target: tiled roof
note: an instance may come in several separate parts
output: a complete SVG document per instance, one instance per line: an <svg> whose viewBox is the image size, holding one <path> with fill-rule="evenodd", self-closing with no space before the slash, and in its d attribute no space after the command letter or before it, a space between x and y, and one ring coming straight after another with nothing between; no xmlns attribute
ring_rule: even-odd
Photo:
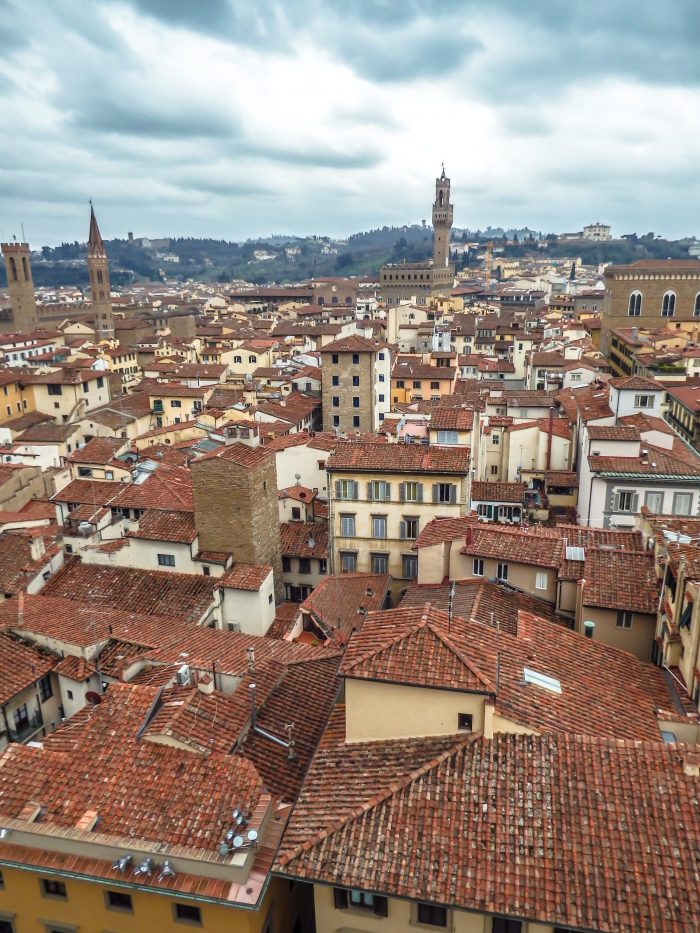
<svg viewBox="0 0 700 933"><path fill-rule="evenodd" d="M269 565L254 565L237 562L222 575L216 579L217 585L239 590L258 591L272 572L273 568Z"/></svg>
<svg viewBox="0 0 700 933"><path fill-rule="evenodd" d="M546 529L539 526L528 528L493 527L478 523L468 531L461 553L468 555L536 566L549 567L558 567L562 557L562 539L555 529Z"/></svg>
<svg viewBox="0 0 700 933"><path fill-rule="evenodd" d="M88 565L77 559L72 559L66 563L62 570L50 579L41 592L47 596L55 596L136 613L170 617L177 620L198 623L214 602L213 591L218 582L216 578L165 571L156 571L114 566Z"/></svg>
<svg viewBox="0 0 700 933"><path fill-rule="evenodd" d="M632 552L623 552L594 547L587 549L585 555L583 605L625 610L655 615L657 610L659 587L656 577L653 553L648 551Z"/></svg>
<svg viewBox="0 0 700 933"><path fill-rule="evenodd" d="M155 510L147 510L139 519L137 531L129 532L127 536L146 540L191 543L197 536L193 512L175 512Z"/></svg>
<svg viewBox="0 0 700 933"><path fill-rule="evenodd" d="M375 352L382 348L383 344L373 339L369 339L358 334L354 334L346 337L342 337L329 343L322 347L320 352L323 354L332 353L351 352L355 353L362 352Z"/></svg>
<svg viewBox="0 0 700 933"><path fill-rule="evenodd" d="M296 501L309 502L313 500L319 493L308 487L303 486L298 483L294 485L278 491L278 499L292 498Z"/></svg>
<svg viewBox="0 0 700 933"><path fill-rule="evenodd" d="M343 644L352 632L362 626L366 613L380 609L384 603L391 579L388 575L361 573L345 573L329 576L323 579L302 604L302 611L310 615L320 630L332 641Z"/></svg>
<svg viewBox="0 0 700 933"><path fill-rule="evenodd" d="M486 580L470 579L454 582L452 605L454 615L474 620L512 634L517 634L519 610L526 610L553 623L570 627L568 621L555 614L552 606L544 600L528 594L508 589ZM451 583L434 584L415 584L408 587L400 603L400 608L423 607L427 601L436 609L447 612L449 608Z"/></svg>
<svg viewBox="0 0 700 933"><path fill-rule="evenodd" d="M520 483L483 482L477 481L472 482L472 491L471 495L472 501L483 501L506 502L522 503L527 484Z"/></svg>
<svg viewBox="0 0 700 933"><path fill-rule="evenodd" d="M454 518L436 518L431 520L423 529L413 545L413 550L463 538L466 534L467 528L474 526L477 520L472 515Z"/></svg>
<svg viewBox="0 0 700 933"><path fill-rule="evenodd" d="M624 376L614 378L609 381L609 385L619 390L649 391L658 392L663 392L665 388L652 380L639 376Z"/></svg>
<svg viewBox="0 0 700 933"><path fill-rule="evenodd" d="M140 510L159 510L192 512L194 507L190 469L161 463L142 483L117 483L110 481L79 479L74 480L53 496L51 500L66 503L83 503L106 506L112 509L125 508Z"/></svg>
<svg viewBox="0 0 700 933"><path fill-rule="evenodd" d="M95 672L95 668L82 657L68 655L58 662L54 670L55 673L74 681L81 683L87 681Z"/></svg>
<svg viewBox="0 0 700 933"><path fill-rule="evenodd" d="M195 469L197 463L215 458L228 461L247 468L253 468L270 456L270 450L268 446L253 447L242 443L234 443L216 449L199 457L193 464Z"/></svg>
<svg viewBox="0 0 700 933"><path fill-rule="evenodd" d="M588 459L590 467L593 472L615 476L629 474L657 477L669 476L681 478L696 479L700 474L700 460L696 456L691 459L681 458L661 448L646 444L647 455L637 457L613 457L590 455Z"/></svg>
<svg viewBox="0 0 700 933"><path fill-rule="evenodd" d="M635 426L615 425L590 425L587 429L588 437L592 440L636 441L640 440L640 432Z"/></svg>
<svg viewBox="0 0 700 933"><path fill-rule="evenodd" d="M306 558L318 558L325 559L328 555L328 530L326 522L291 522L280 524L280 531L282 554L286 556L292 556ZM309 547L309 540L314 542L313 547Z"/></svg>
<svg viewBox="0 0 700 933"><path fill-rule="evenodd" d="M37 560L32 558L30 538L25 535L14 531L0 533L0 594L14 594L26 589L29 582L49 563L50 554L46 554ZM41 529L31 529L32 533L37 534Z"/></svg>
<svg viewBox="0 0 700 933"><path fill-rule="evenodd" d="M656 743L643 744L569 735L538 736L501 734L489 740L475 735L343 744L343 707L336 709L305 781L274 867L290 877L552 925L617 933L683 933L695 927L700 908L695 859L687 839L700 837L700 815L695 805L700 781L684 774L683 761L694 748ZM659 864L663 865L664 892L659 893Z"/></svg>
<svg viewBox="0 0 700 933"><path fill-rule="evenodd" d="M82 447L74 451L68 458L69 462L75 463L106 464L110 463L114 458L116 454L127 442L120 438L100 437L94 437ZM128 469L128 465L125 463L123 468Z"/></svg>
<svg viewBox="0 0 700 933"><path fill-rule="evenodd" d="M338 444L327 460L326 467L328 471L383 472L466 474L469 469L470 458L469 449L465 447L427 447L416 444L386 444L348 443L344 441Z"/></svg>
<svg viewBox="0 0 700 933"><path fill-rule="evenodd" d="M4 705L19 693L39 680L56 666L56 658L50 658L33 648L18 641L3 631L0 635L0 703Z"/></svg>
<svg viewBox="0 0 700 933"><path fill-rule="evenodd" d="M449 407L445 408L439 408L433 411L430 418L430 430L447 430L468 431L472 430L474 418L474 410L466 408Z"/></svg>

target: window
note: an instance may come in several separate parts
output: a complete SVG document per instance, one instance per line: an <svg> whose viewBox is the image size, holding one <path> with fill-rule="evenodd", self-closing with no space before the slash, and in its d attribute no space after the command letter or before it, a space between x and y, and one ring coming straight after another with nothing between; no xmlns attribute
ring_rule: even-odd
<svg viewBox="0 0 700 933"><path fill-rule="evenodd" d="M355 514L340 514L340 535L344 537L351 537L355 536Z"/></svg>
<svg viewBox="0 0 700 933"><path fill-rule="evenodd" d="M673 514L687 516L691 514L692 494L690 493L675 493L673 501Z"/></svg>
<svg viewBox="0 0 700 933"><path fill-rule="evenodd" d="M381 382L385 382L385 378L384 374L379 374L378 377L378 381Z"/></svg>
<svg viewBox="0 0 700 933"><path fill-rule="evenodd" d="M341 499L358 499L358 483L353 480L341 480L336 482L336 498Z"/></svg>
<svg viewBox="0 0 700 933"><path fill-rule="evenodd" d="M439 381L431 381L430 386L431 390L436 390L440 388L440 384Z"/></svg>
<svg viewBox="0 0 700 933"><path fill-rule="evenodd" d="M360 407L360 398L356 396L355 395L352 399L352 405L355 409Z"/></svg>
<svg viewBox="0 0 700 933"><path fill-rule="evenodd" d="M175 921L188 923L192 924L201 925L201 912L200 908L193 905L178 903L173 904L174 916Z"/></svg>
<svg viewBox="0 0 700 933"><path fill-rule="evenodd" d="M337 375L333 375L332 378L332 386L338 386L339 384L339 376Z"/></svg>
<svg viewBox="0 0 700 933"><path fill-rule="evenodd" d="M410 540L414 540L418 537L419 527L419 522L418 518L405 516L400 524L400 535L401 539Z"/></svg>
<svg viewBox="0 0 700 933"><path fill-rule="evenodd" d="M58 396L62 395L62 389L61 385L49 384L47 387L48 395Z"/></svg>
<svg viewBox="0 0 700 933"><path fill-rule="evenodd" d="M635 291L630 294L628 304L628 316L640 316L642 304L642 296L639 291Z"/></svg>
<svg viewBox="0 0 700 933"><path fill-rule="evenodd" d="M413 388L415 389L419 389L421 388L421 384L420 380L414 380L412 384Z"/></svg>
<svg viewBox="0 0 700 933"><path fill-rule="evenodd" d="M384 394L379 394L378 397L378 401L380 402L384 402L385 399Z"/></svg>
<svg viewBox="0 0 700 933"><path fill-rule="evenodd" d="M498 475L499 470L498 465L491 465L490 470L491 475L493 476Z"/></svg>
<svg viewBox="0 0 700 933"><path fill-rule="evenodd" d="M337 354L332 354L332 364L338 364L339 360L339 355Z"/></svg>
<svg viewBox="0 0 700 933"><path fill-rule="evenodd" d="M401 501L412 502L423 502L423 484L416 482L407 482L400 484L400 497Z"/></svg>
<svg viewBox="0 0 700 933"><path fill-rule="evenodd" d="M613 511L629 513L636 512L637 508L637 503L638 495L632 491L624 490L615 493L613 499Z"/></svg>
<svg viewBox="0 0 700 933"><path fill-rule="evenodd" d="M404 380L397 380L396 385L397 388L403 388L405 387Z"/></svg>
<svg viewBox="0 0 700 933"><path fill-rule="evenodd" d="M661 316L668 317L673 317L675 312L676 296L674 292L670 291L664 294L662 301L661 312Z"/></svg>
<svg viewBox="0 0 700 933"><path fill-rule="evenodd" d="M473 718L472 714L466 713L458 713L458 729L466 731L473 731Z"/></svg>
<svg viewBox="0 0 700 933"><path fill-rule="evenodd" d="M616 618L616 628L629 629L632 627L632 612L628 610L618 610Z"/></svg>
<svg viewBox="0 0 700 933"><path fill-rule="evenodd" d="M51 879L40 879L40 888L43 896L48 897L58 898L63 900L67 900L67 890L66 886L63 882Z"/></svg>
<svg viewBox="0 0 700 933"><path fill-rule="evenodd" d="M437 483L433 485L433 502L438 503L455 503L457 500L457 489L456 485L448 483Z"/></svg>
<svg viewBox="0 0 700 933"><path fill-rule="evenodd" d="M107 909L118 910L132 912L133 908L131 895L127 893L119 891L105 891L105 898Z"/></svg>
<svg viewBox="0 0 700 933"><path fill-rule="evenodd" d="M347 573L356 571L357 567L357 554L354 552L340 552L341 572Z"/></svg>
<svg viewBox="0 0 700 933"><path fill-rule="evenodd" d="M368 499L378 501L388 501L390 498L391 489L390 484L384 481L372 481L368 483Z"/></svg>
<svg viewBox="0 0 700 933"><path fill-rule="evenodd" d="M319 574L327 574L327 559L319 559L318 563L319 565Z"/></svg>
<svg viewBox="0 0 700 933"><path fill-rule="evenodd" d="M334 427L338 427L340 423L340 418L338 415L334 415L333 418L333 425Z"/></svg>
<svg viewBox="0 0 700 933"><path fill-rule="evenodd" d="M484 576L484 560L481 558L473 558L473 576Z"/></svg>
<svg viewBox="0 0 700 933"><path fill-rule="evenodd" d="M203 565L202 569L203 575L208 576L212 575L211 574L211 569L208 565Z"/></svg>
<svg viewBox="0 0 700 933"><path fill-rule="evenodd" d="M293 520L301 520L301 511L300 507L293 506L291 510L291 515Z"/></svg>
<svg viewBox="0 0 700 933"><path fill-rule="evenodd" d="M700 293L698 293L695 298L693 310L693 317L700 317Z"/></svg>
<svg viewBox="0 0 700 933"><path fill-rule="evenodd" d="M492 437L492 444L496 446L499 445L500 441L500 436L497 434L493 434Z"/></svg>
<svg viewBox="0 0 700 933"><path fill-rule="evenodd" d="M370 558L371 572L378 574L386 574L388 571L388 565L389 555L385 553L371 553Z"/></svg>
<svg viewBox="0 0 700 933"><path fill-rule="evenodd" d="M360 360L359 354L353 354L352 357L352 363L355 365L359 364Z"/></svg>
<svg viewBox="0 0 700 933"><path fill-rule="evenodd" d="M546 572L537 572L536 577L535 588L539 590L546 590L548 587L548 578Z"/></svg>
<svg viewBox="0 0 700 933"><path fill-rule="evenodd" d="M360 386L360 380L359 376L353 376L352 379L352 385L356 387Z"/></svg>
<svg viewBox="0 0 700 933"><path fill-rule="evenodd" d="M374 895L361 891L352 889L348 890L336 888L334 891L334 905L336 909L346 909L350 908L364 910L374 913L378 916L385 917L388 915L388 905L387 898Z"/></svg>
<svg viewBox="0 0 700 933"><path fill-rule="evenodd" d="M385 539L387 536L387 516L372 516L371 520L372 528L372 537L375 538Z"/></svg>
<svg viewBox="0 0 700 933"><path fill-rule="evenodd" d="M310 574L311 570L310 558L299 558L299 574Z"/></svg>
<svg viewBox="0 0 700 933"><path fill-rule="evenodd" d="M654 408L654 395L648 394L637 394L634 398L634 406L637 408Z"/></svg>
<svg viewBox="0 0 700 933"><path fill-rule="evenodd" d="M358 416L353 416L353 427L359 428L360 426L360 417Z"/></svg>
<svg viewBox="0 0 700 933"><path fill-rule="evenodd" d="M439 430L437 433L437 443L444 445L458 445L458 432L455 430Z"/></svg>
<svg viewBox="0 0 700 933"><path fill-rule="evenodd" d="M506 919L508 918L502 918L494 917L492 924L492 933L521 933L522 929L522 925L521 921Z"/></svg>
<svg viewBox="0 0 700 933"><path fill-rule="evenodd" d="M417 556L411 555L402 555L402 576L406 579L414 579L417 577L418 567L418 560Z"/></svg>
<svg viewBox="0 0 700 933"><path fill-rule="evenodd" d="M664 496L663 492L649 491L645 493L645 506L653 513L659 514L663 512L663 500Z"/></svg>
<svg viewBox="0 0 700 933"><path fill-rule="evenodd" d="M508 578L508 564L504 562L498 562L497 567L497 580L506 582Z"/></svg>
<svg viewBox="0 0 700 933"><path fill-rule="evenodd" d="M157 554L157 561L159 566L175 567L175 559L174 555L166 554Z"/></svg>
<svg viewBox="0 0 700 933"><path fill-rule="evenodd" d="M178 399L174 399L170 401L171 408L181 408L182 406L181 400Z"/></svg>
<svg viewBox="0 0 700 933"><path fill-rule="evenodd" d="M39 694L42 702L44 702L51 698L53 694L51 679L50 673L40 679L38 683Z"/></svg>
<svg viewBox="0 0 700 933"><path fill-rule="evenodd" d="M332 399L332 407L339 407L340 403L340 400L338 396L333 396Z"/></svg>
<svg viewBox="0 0 700 933"><path fill-rule="evenodd" d="M291 560L289 556L282 556L282 568L283 572L287 572L287 573L291 571Z"/></svg>

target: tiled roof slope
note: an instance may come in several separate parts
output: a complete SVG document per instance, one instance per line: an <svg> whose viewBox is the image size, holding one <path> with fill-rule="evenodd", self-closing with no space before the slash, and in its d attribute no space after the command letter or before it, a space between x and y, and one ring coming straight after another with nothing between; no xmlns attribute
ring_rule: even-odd
<svg viewBox="0 0 700 933"><path fill-rule="evenodd" d="M391 579L388 575L362 573L344 573L325 577L301 605L301 609L310 615L322 631L331 639L343 641L356 629L362 626L364 614L358 611L363 609L369 612L381 609L383 605Z"/></svg>
<svg viewBox="0 0 700 933"><path fill-rule="evenodd" d="M55 666L56 660L42 655L32 648L19 642L3 631L0 636L0 703L5 704L21 691L30 686L52 670Z"/></svg>
<svg viewBox="0 0 700 933"><path fill-rule="evenodd" d="M696 927L700 910L695 852L687 840L700 838L699 780L682 772L686 746L634 743L567 735L536 736L501 734L489 740L473 736L435 739L342 744L343 708L338 708L312 765L274 867L287 876L543 923L613 933L684 933Z"/></svg>
<svg viewBox="0 0 700 933"><path fill-rule="evenodd" d="M538 731L563 731L579 734L661 741L655 709L675 712L675 703L661 670L630 655L526 611L520 611L515 635L483 623L452 616L427 604L368 614L362 628L351 637L343 659L340 673L347 677L426 687L491 693L495 695L496 713ZM523 672L526 667L559 681L561 694L523 682Z"/></svg>
<svg viewBox="0 0 700 933"><path fill-rule="evenodd" d="M78 559L69 560L62 570L48 581L41 593L46 596L55 596L129 612L167 617L184 622L199 622L213 601L213 591L217 584L216 578L164 571L141 570L133 568L84 564Z"/></svg>
<svg viewBox="0 0 700 933"><path fill-rule="evenodd" d="M588 548L586 552L583 576L585 580L583 599L584 605L625 610L656 615L660 587L656 578L654 555L650 551L632 552L623 552L597 548Z"/></svg>
<svg viewBox="0 0 700 933"><path fill-rule="evenodd" d="M439 473L464 474L468 472L470 459L469 449L465 447L427 447L416 444L361 444L341 442L330 455L326 464L327 470L364 472L368 471L422 473Z"/></svg>
<svg viewBox="0 0 700 933"><path fill-rule="evenodd" d="M194 511L191 474L187 468L160 463L154 472L141 483L124 483L109 481L78 479L74 480L53 496L53 501L78 504L83 503L107 506L113 509L126 508L141 510L156 509L172 511Z"/></svg>

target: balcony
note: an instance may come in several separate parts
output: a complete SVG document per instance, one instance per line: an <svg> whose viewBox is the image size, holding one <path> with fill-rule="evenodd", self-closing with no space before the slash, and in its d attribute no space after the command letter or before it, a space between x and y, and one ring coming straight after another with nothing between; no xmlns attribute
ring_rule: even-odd
<svg viewBox="0 0 700 933"><path fill-rule="evenodd" d="M20 743L26 742L44 726L42 714L40 710L35 710L26 721L21 723L15 728L9 728L8 731L10 741Z"/></svg>

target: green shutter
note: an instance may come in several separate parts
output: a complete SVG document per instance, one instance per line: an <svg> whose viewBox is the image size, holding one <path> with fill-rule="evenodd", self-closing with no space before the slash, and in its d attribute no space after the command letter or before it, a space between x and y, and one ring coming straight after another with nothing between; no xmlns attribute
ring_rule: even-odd
<svg viewBox="0 0 700 933"><path fill-rule="evenodd" d="M406 493L406 484L402 482L399 485L399 501L404 502Z"/></svg>
<svg viewBox="0 0 700 933"><path fill-rule="evenodd" d="M433 503L438 503L439 499L439 484L432 484L432 499Z"/></svg>
<svg viewBox="0 0 700 933"><path fill-rule="evenodd" d="M341 482L339 481L335 481L335 491L336 499L340 499L341 497Z"/></svg>
<svg viewBox="0 0 700 933"><path fill-rule="evenodd" d="M419 502L423 502L423 484L421 483L417 483L417 501Z"/></svg>
<svg viewBox="0 0 700 933"><path fill-rule="evenodd" d="M372 483L371 481L367 483L367 499L371 501L373 500L373 481Z"/></svg>
<svg viewBox="0 0 700 933"><path fill-rule="evenodd" d="M391 499L391 484L387 482L386 484L385 482L385 500L388 501Z"/></svg>

